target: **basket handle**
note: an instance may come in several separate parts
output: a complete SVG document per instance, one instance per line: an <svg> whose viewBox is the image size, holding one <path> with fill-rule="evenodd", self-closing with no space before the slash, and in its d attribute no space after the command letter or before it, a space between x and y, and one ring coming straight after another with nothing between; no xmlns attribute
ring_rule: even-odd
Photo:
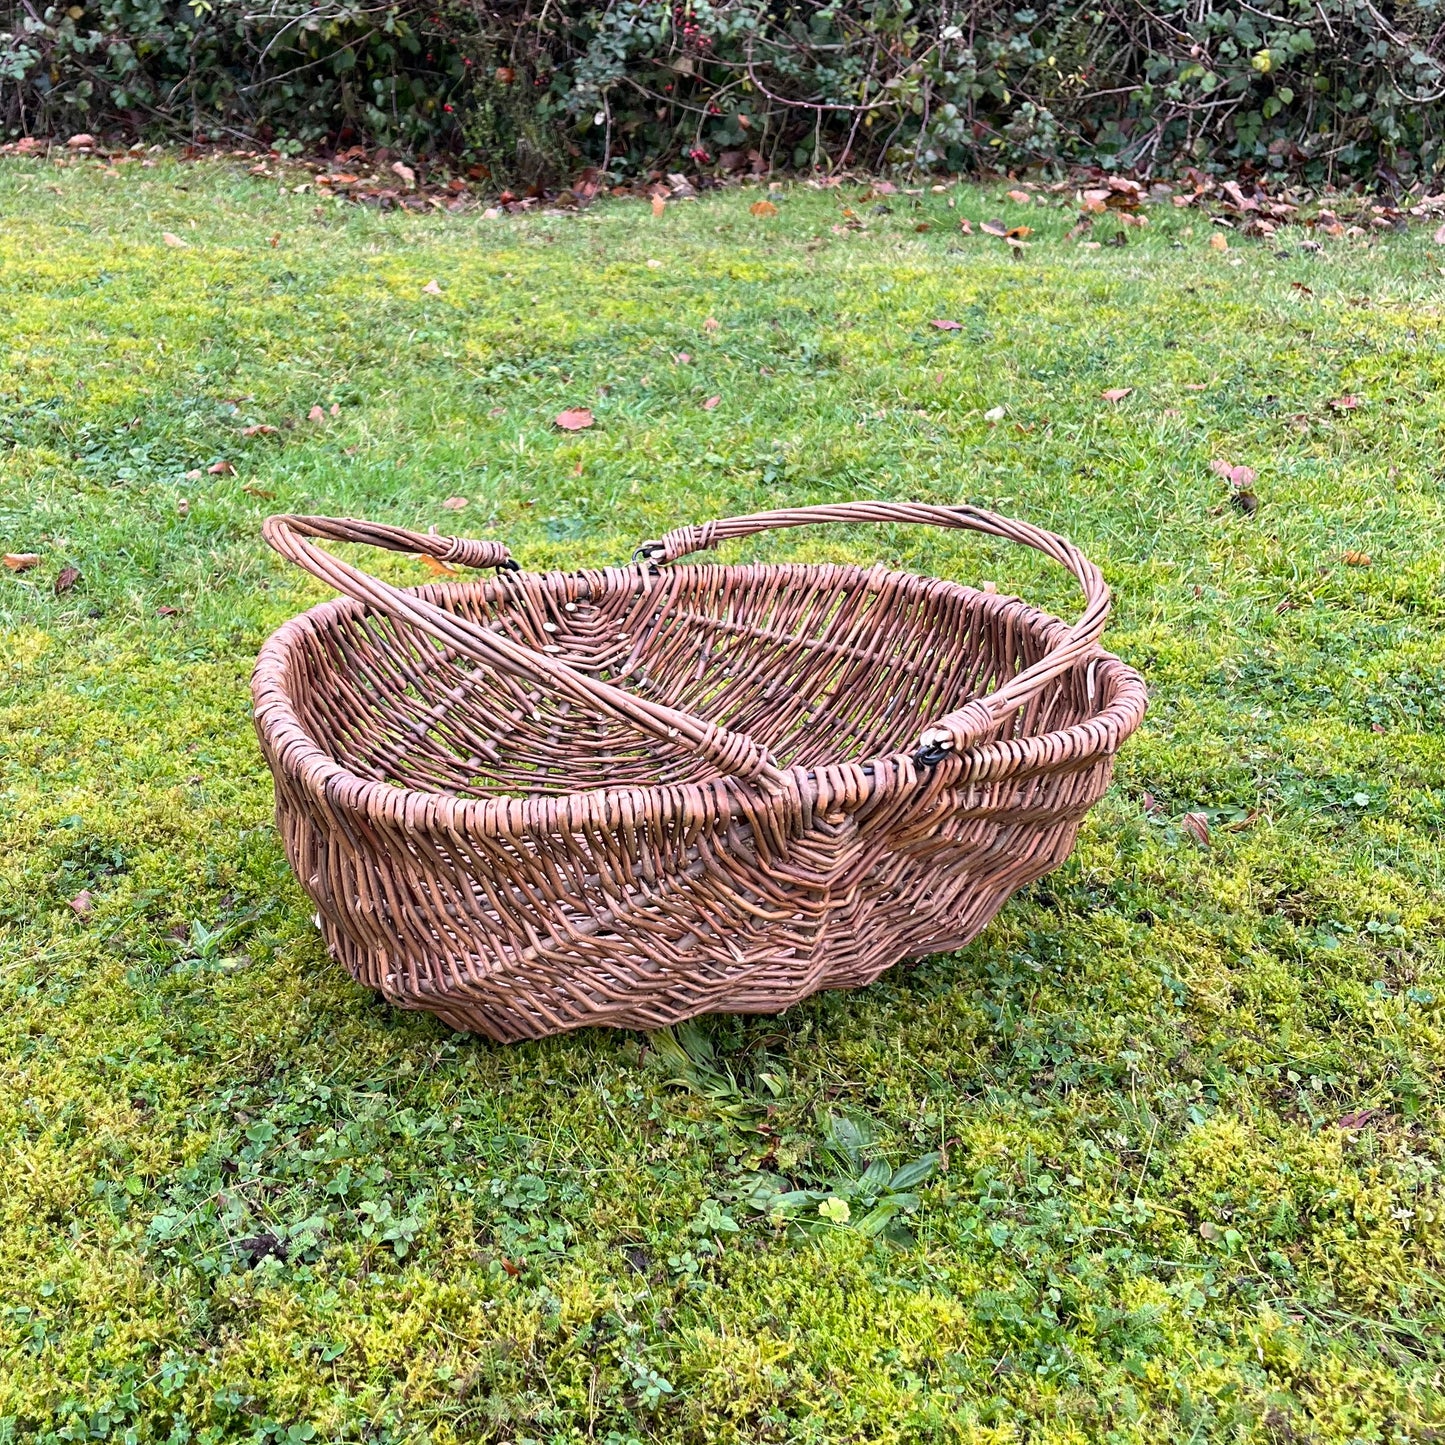
<svg viewBox="0 0 1445 1445"><path fill-rule="evenodd" d="M662 740L694 751L728 774L775 784L784 779L765 750L747 734L732 732L698 717L649 701L575 670L560 660L372 576L315 545L309 538L361 543L401 552L418 553L475 568L490 567L518 569L502 543L436 536L357 520L295 515L271 515L263 524L264 539L279 554L343 594L426 633L455 651L489 667L531 681L595 711L617 717Z"/></svg>
<svg viewBox="0 0 1445 1445"><path fill-rule="evenodd" d="M1111 593L1098 568L1069 540L1034 526L967 505L945 506L916 503L857 502L796 508L724 519L679 528L637 548L636 558L662 564L725 541L768 530L824 523L916 523L972 530L1033 547L1064 566L1080 583L1086 602L1083 614L1053 650L990 694L938 719L921 732L915 762L936 765L951 751L962 751L981 741L1050 682L1095 650L1111 609Z"/></svg>

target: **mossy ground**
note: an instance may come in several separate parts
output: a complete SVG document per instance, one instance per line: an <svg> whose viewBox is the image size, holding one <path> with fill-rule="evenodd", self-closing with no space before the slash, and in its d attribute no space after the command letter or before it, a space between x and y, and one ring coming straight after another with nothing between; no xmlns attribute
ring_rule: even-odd
<svg viewBox="0 0 1445 1445"><path fill-rule="evenodd" d="M506 221L348 211L226 170L164 162L151 169L8 162L0 171L0 541L44 562L0 581L5 676L0 704L0 1441L177 1441L1364 1441L1438 1438L1445 1424L1442 885L1445 761L1442 276L1424 235L1211 251L1201 219L1166 210L1121 250L1066 245L1067 211L1038 209L1025 256L954 230L957 215L1026 217L987 190L895 198L884 216L849 194L789 193L761 220L737 192L652 214L636 202ZM674 524L774 505L873 496L984 503L1072 535L1102 564L1118 593L1111 645L1147 675L1154 705L1067 866L1017 897L973 946L771 1018L704 1020L678 1050L604 1032L500 1049L379 1005L326 959L270 823L271 786L249 729L247 672L266 633L324 593L264 550L257 528L267 510L324 511L505 538L532 568L612 561ZM880 558L1074 607L1068 582L1043 563L963 536L861 529L761 540L753 554ZM899 1164L942 1153L897 1243L866 1236L835 1207L806 1229L757 1216L742 1197L755 1168L846 1198L868 1156ZM1256 467L1257 514L1231 508L1212 459ZM549 425L563 406L590 405L598 426L572 437ZM1179 823L1192 810L1213 821L1208 848ZM69 563L85 580L57 598L51 581ZM397 557L376 564L409 581L428 575Z"/></svg>

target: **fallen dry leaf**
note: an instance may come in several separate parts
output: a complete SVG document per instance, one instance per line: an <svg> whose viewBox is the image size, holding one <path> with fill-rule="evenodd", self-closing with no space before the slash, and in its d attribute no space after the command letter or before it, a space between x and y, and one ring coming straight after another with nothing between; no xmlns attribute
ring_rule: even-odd
<svg viewBox="0 0 1445 1445"><path fill-rule="evenodd" d="M703 326L704 331L708 333L716 333L720 328L720 323L714 318L710 316L704 321Z"/></svg>
<svg viewBox="0 0 1445 1445"><path fill-rule="evenodd" d="M1435 244L1445 246L1445 224L1443 224L1435 231L1433 239Z"/></svg>
<svg viewBox="0 0 1445 1445"><path fill-rule="evenodd" d="M78 133L71 136L67 141L67 147L71 149L93 148L95 144L94 136L88 133Z"/></svg>
<svg viewBox="0 0 1445 1445"><path fill-rule="evenodd" d="M1208 819L1204 814L1197 812L1191 812L1184 815L1181 821L1182 827L1202 846L1210 846L1210 831Z"/></svg>
<svg viewBox="0 0 1445 1445"><path fill-rule="evenodd" d="M1027 193L1020 190L1010 190L1007 194L1008 199L1019 204L1030 204L1033 198Z"/></svg>
<svg viewBox="0 0 1445 1445"><path fill-rule="evenodd" d="M185 248L189 247L189 242L174 233L168 232L163 232L162 237L163 243L170 247L177 248Z"/></svg>
<svg viewBox="0 0 1445 1445"><path fill-rule="evenodd" d="M93 910L93 896L89 890L82 890L73 898L69 901L68 905L79 918L84 919L88 918Z"/></svg>
<svg viewBox="0 0 1445 1445"><path fill-rule="evenodd" d="M1238 489L1249 488L1256 479L1256 472L1251 468L1241 465L1232 465L1227 461L1216 459L1210 463L1211 471L1223 478L1232 486Z"/></svg>
<svg viewBox="0 0 1445 1445"><path fill-rule="evenodd" d="M1227 238L1221 233L1217 232L1211 235L1208 243L1211 249L1222 252L1226 251L1230 248Z"/></svg>
<svg viewBox="0 0 1445 1445"><path fill-rule="evenodd" d="M281 233L273 233L268 239L270 247L274 249L278 248L281 237Z"/></svg>
<svg viewBox="0 0 1445 1445"><path fill-rule="evenodd" d="M1326 404L1332 409L1338 411L1347 411L1359 408L1363 399L1357 395L1348 394L1331 400Z"/></svg>
<svg viewBox="0 0 1445 1445"><path fill-rule="evenodd" d="M1208 383L1183 383L1183 389L1188 391L1201 392L1208 390Z"/></svg>
<svg viewBox="0 0 1445 1445"><path fill-rule="evenodd" d="M1363 1109L1342 1115L1338 1121L1338 1127L1345 1130L1354 1131L1364 1128L1377 1116L1378 1111L1374 1109Z"/></svg>
<svg viewBox="0 0 1445 1445"><path fill-rule="evenodd" d="M683 352L674 353L672 358L675 364L682 365L690 365L693 359L690 353Z"/></svg>
<svg viewBox="0 0 1445 1445"><path fill-rule="evenodd" d="M1306 296L1311 296L1314 294L1312 288L1300 281L1292 281L1290 285L1292 289Z"/></svg>
<svg viewBox="0 0 1445 1445"><path fill-rule="evenodd" d="M942 331L957 331L963 329L962 324L954 320L946 319L936 319L929 322L933 327Z"/></svg>
<svg viewBox="0 0 1445 1445"><path fill-rule="evenodd" d="M1346 565L1356 567L1368 567L1372 565L1372 556L1362 551L1351 549L1345 551L1342 555L1342 560Z"/></svg>
<svg viewBox="0 0 1445 1445"><path fill-rule="evenodd" d="M594 417L588 408L575 408L562 411L554 419L555 426L567 431L578 431L590 428L594 425Z"/></svg>
<svg viewBox="0 0 1445 1445"><path fill-rule="evenodd" d="M441 288L438 282L434 278L425 284L422 289L425 294L438 295L442 294Z"/></svg>
<svg viewBox="0 0 1445 1445"><path fill-rule="evenodd" d="M164 605L156 609L156 616L168 618L178 615L179 611L176 607L168 605Z"/></svg>
<svg viewBox="0 0 1445 1445"><path fill-rule="evenodd" d="M713 395L703 401L702 406L703 410L711 410L716 408L720 403L721 399L721 395Z"/></svg>
<svg viewBox="0 0 1445 1445"><path fill-rule="evenodd" d="M665 213L666 207L666 201L660 196L653 196L651 203L651 209L654 217L660 217Z"/></svg>
<svg viewBox="0 0 1445 1445"><path fill-rule="evenodd" d="M991 219L980 222L980 230L987 234L1001 238L1006 237L1008 233L1008 226L1000 219Z"/></svg>
<svg viewBox="0 0 1445 1445"><path fill-rule="evenodd" d="M1153 816L1161 815L1164 810L1152 793L1147 790L1143 793L1141 803L1143 811L1148 815Z"/></svg>
<svg viewBox="0 0 1445 1445"><path fill-rule="evenodd" d="M468 504L468 498L457 496L453 496L442 501L440 505L445 509L455 511L463 510Z"/></svg>
<svg viewBox="0 0 1445 1445"><path fill-rule="evenodd" d="M1113 388L1105 390L1100 394L1102 398L1111 403L1117 403L1132 393L1133 388L1125 387L1123 388Z"/></svg>
<svg viewBox="0 0 1445 1445"><path fill-rule="evenodd" d="M79 569L71 565L67 565L57 575L53 584L53 589L56 596L62 596L72 591L82 579L82 574Z"/></svg>
<svg viewBox="0 0 1445 1445"><path fill-rule="evenodd" d="M1032 228L1025 225L1020 225L1008 229L1006 233L1006 239L1013 241L1022 241L1032 234Z"/></svg>
<svg viewBox="0 0 1445 1445"><path fill-rule="evenodd" d="M962 234L967 235L973 235L973 230L972 225L967 216L959 219L959 229Z"/></svg>
<svg viewBox="0 0 1445 1445"><path fill-rule="evenodd" d="M270 435L277 434L279 429L273 425L265 424L256 424L242 428L242 437L252 437L260 435Z"/></svg>
<svg viewBox="0 0 1445 1445"><path fill-rule="evenodd" d="M4 566L13 572L22 572L37 566L41 560L40 555L35 553L11 553L3 555Z"/></svg>
<svg viewBox="0 0 1445 1445"><path fill-rule="evenodd" d="M236 470L235 466L229 460L222 460L213 464L207 468L207 472L212 475L234 475Z"/></svg>
<svg viewBox="0 0 1445 1445"><path fill-rule="evenodd" d="M188 516L190 511L190 504L187 498L181 498L177 500L175 508L178 515L184 518Z"/></svg>
<svg viewBox="0 0 1445 1445"><path fill-rule="evenodd" d="M453 576L458 575L456 569L438 559L427 554L419 554L419 559L428 570L437 575L446 576Z"/></svg>
<svg viewBox="0 0 1445 1445"><path fill-rule="evenodd" d="M326 414L323 408L319 405L313 405L308 412L308 420L314 423L323 423L326 419Z"/></svg>
<svg viewBox="0 0 1445 1445"><path fill-rule="evenodd" d="M769 200L762 199L753 203L749 208L752 215L756 217L770 217L778 214L778 207Z"/></svg>
<svg viewBox="0 0 1445 1445"><path fill-rule="evenodd" d="M274 500L275 494L273 491L252 485L246 485L242 487L242 491L255 497L266 500Z"/></svg>
<svg viewBox="0 0 1445 1445"><path fill-rule="evenodd" d="M390 169L408 188L415 187L415 173L412 168L400 161L393 163Z"/></svg>

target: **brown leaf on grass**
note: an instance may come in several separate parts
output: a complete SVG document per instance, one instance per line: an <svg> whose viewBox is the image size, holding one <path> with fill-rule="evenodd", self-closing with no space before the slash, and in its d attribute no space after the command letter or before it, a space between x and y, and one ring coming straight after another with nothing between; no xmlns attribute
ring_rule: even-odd
<svg viewBox="0 0 1445 1445"><path fill-rule="evenodd" d="M1141 804L1143 810L1147 815L1154 816L1160 815L1163 811L1162 807L1152 793L1146 790L1142 796Z"/></svg>
<svg viewBox="0 0 1445 1445"><path fill-rule="evenodd" d="M1256 472L1247 466L1233 465L1221 458L1210 462L1210 470L1225 480L1235 489L1244 489L1250 487L1256 479Z"/></svg>
<svg viewBox="0 0 1445 1445"><path fill-rule="evenodd" d="M751 204L749 209L752 216L763 218L778 215L778 207L770 201L765 199L761 199Z"/></svg>
<svg viewBox="0 0 1445 1445"><path fill-rule="evenodd" d="M942 331L958 331L963 329L962 324L954 320L948 319L935 319L930 322L931 326Z"/></svg>
<svg viewBox="0 0 1445 1445"><path fill-rule="evenodd" d="M1181 820L1181 827L1201 845L1206 847L1210 845L1210 829L1208 819L1202 812L1188 812Z"/></svg>
<svg viewBox="0 0 1445 1445"><path fill-rule="evenodd" d="M4 566L13 572L19 573L30 569L38 565L41 560L40 555L35 553L11 553L3 555Z"/></svg>
<svg viewBox="0 0 1445 1445"><path fill-rule="evenodd" d="M1377 1117L1379 1111L1374 1109L1362 1109L1341 1116L1338 1122L1338 1128L1349 1131L1356 1131L1364 1128Z"/></svg>
<svg viewBox="0 0 1445 1445"><path fill-rule="evenodd" d="M1008 229L1005 234L1005 238L1011 241L1022 241L1032 234L1032 228L1025 225L1019 225Z"/></svg>
<svg viewBox="0 0 1445 1445"><path fill-rule="evenodd" d="M168 232L163 232L162 237L163 243L169 247L178 248L185 248L189 247L190 243L174 233Z"/></svg>
<svg viewBox="0 0 1445 1445"><path fill-rule="evenodd" d="M1010 190L1007 194L1008 199L1018 204L1031 204L1033 199L1028 193L1021 190Z"/></svg>
<svg viewBox="0 0 1445 1445"><path fill-rule="evenodd" d="M179 615L179 609L173 606L168 605L164 605L156 609L156 615L160 617L167 618L173 617Z"/></svg>
<svg viewBox="0 0 1445 1445"><path fill-rule="evenodd" d="M1342 555L1342 560L1347 566L1358 567L1368 567L1372 565L1372 556L1362 551L1354 549L1348 549Z"/></svg>
<svg viewBox="0 0 1445 1445"><path fill-rule="evenodd" d="M312 406L309 411L307 418L310 422L319 424L325 422L326 418L326 414L323 408L318 404Z"/></svg>
<svg viewBox="0 0 1445 1445"><path fill-rule="evenodd" d="M409 188L414 187L416 179L414 170L401 161L393 162L390 170Z"/></svg>
<svg viewBox="0 0 1445 1445"><path fill-rule="evenodd" d="M73 898L67 904L77 916L83 920L88 918L93 910L93 896L89 890L82 890Z"/></svg>
<svg viewBox="0 0 1445 1445"><path fill-rule="evenodd" d="M228 460L220 460L208 467L207 472L212 475L235 475L236 467Z"/></svg>
<svg viewBox="0 0 1445 1445"><path fill-rule="evenodd" d="M281 238L281 233L273 233L268 239L270 247L274 249L279 247L279 242Z"/></svg>
<svg viewBox="0 0 1445 1445"><path fill-rule="evenodd" d="M1100 392L1101 398L1115 405L1132 393L1133 388L1125 387L1121 388L1111 388Z"/></svg>
<svg viewBox="0 0 1445 1445"><path fill-rule="evenodd" d="M242 487L242 491L255 497L266 500L274 500L275 494L273 491L253 485L246 485Z"/></svg>
<svg viewBox="0 0 1445 1445"><path fill-rule="evenodd" d="M720 329L720 324L715 318L710 316L704 321L703 326L704 331L710 334L715 333Z"/></svg>
<svg viewBox="0 0 1445 1445"><path fill-rule="evenodd" d="M67 147L71 149L93 148L95 144L95 138L90 133L78 133L71 136L67 141Z"/></svg>
<svg viewBox="0 0 1445 1445"><path fill-rule="evenodd" d="M422 288L423 294L436 295L442 295L442 289L437 281L433 278L426 283Z"/></svg>
<svg viewBox="0 0 1445 1445"><path fill-rule="evenodd" d="M651 209L654 217L661 217L665 213L666 207L666 203L663 197L659 196L653 196L651 202Z"/></svg>
<svg viewBox="0 0 1445 1445"><path fill-rule="evenodd" d="M1290 285L1292 289L1306 296L1311 296L1314 294L1312 288L1300 281L1292 281Z"/></svg>
<svg viewBox="0 0 1445 1445"><path fill-rule="evenodd" d="M468 498L457 496L453 496L442 501L440 505L445 509L455 511L460 511L468 505Z"/></svg>
<svg viewBox="0 0 1445 1445"><path fill-rule="evenodd" d="M693 359L690 353L685 352L673 353L672 359L676 365L690 365Z"/></svg>
<svg viewBox="0 0 1445 1445"><path fill-rule="evenodd" d="M1092 230L1092 218L1085 215L1080 217L1079 221L1066 232L1064 237L1065 241L1074 241L1087 234Z"/></svg>
<svg viewBox="0 0 1445 1445"><path fill-rule="evenodd" d="M52 587L56 596L62 596L70 593L82 579L82 574L79 569L71 565L67 565L57 574Z"/></svg>
<svg viewBox="0 0 1445 1445"><path fill-rule="evenodd" d="M1433 240L1435 244L1445 246L1445 224L1443 224L1434 232Z"/></svg>
<svg viewBox="0 0 1445 1445"><path fill-rule="evenodd" d="M554 424L562 430L575 432L587 429L594 425L594 417L588 408L575 408L562 411L554 419Z"/></svg>
<svg viewBox="0 0 1445 1445"><path fill-rule="evenodd" d="M716 408L720 403L721 399L721 395L713 395L702 402L702 409L711 411Z"/></svg>
<svg viewBox="0 0 1445 1445"><path fill-rule="evenodd" d="M265 424L256 424L242 428L241 435L245 437L250 437L277 434L279 430L276 426Z"/></svg>
<svg viewBox="0 0 1445 1445"><path fill-rule="evenodd" d="M1330 400L1327 404L1333 411L1347 411L1356 409L1361 406L1363 398L1357 395L1349 394Z"/></svg>
<svg viewBox="0 0 1445 1445"><path fill-rule="evenodd" d="M1183 383L1184 390L1195 392L1203 392L1209 389L1209 383Z"/></svg>
<svg viewBox="0 0 1445 1445"><path fill-rule="evenodd" d="M176 501L175 508L177 515L183 518L188 517L190 510L190 503L188 499L184 498L180 498Z"/></svg>
<svg viewBox="0 0 1445 1445"><path fill-rule="evenodd" d="M453 576L458 575L457 570L444 562L427 554L419 554L419 559L426 568L433 573L440 576Z"/></svg>
<svg viewBox="0 0 1445 1445"><path fill-rule="evenodd" d="M959 219L959 230L964 235L973 235L973 228L971 222L966 216Z"/></svg>
<svg viewBox="0 0 1445 1445"><path fill-rule="evenodd" d="M986 234L1000 238L1007 237L1009 229L1004 221L996 218L980 222L980 230Z"/></svg>
<svg viewBox="0 0 1445 1445"><path fill-rule="evenodd" d="M1211 235L1208 243L1211 249L1221 252L1226 252L1229 248L1229 244L1227 239L1222 233L1216 232Z"/></svg>

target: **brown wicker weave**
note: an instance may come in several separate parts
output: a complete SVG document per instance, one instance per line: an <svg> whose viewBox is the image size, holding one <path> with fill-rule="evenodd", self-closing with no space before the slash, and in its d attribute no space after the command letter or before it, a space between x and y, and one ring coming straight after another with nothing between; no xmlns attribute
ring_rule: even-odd
<svg viewBox="0 0 1445 1445"><path fill-rule="evenodd" d="M278 826L331 949L356 978L397 1004L506 1042L597 1024L651 1029L708 1011L777 1012L821 988L863 986L900 959L959 947L978 933L1013 891L1057 866L1070 852L1081 818L1108 785L1114 754L1145 711L1142 679L1097 644L1110 608L1100 571L1063 538L974 508L867 502L779 511L682 528L640 548L632 567L393 588L307 541L361 542L471 567L515 568L503 546L324 517L272 516L264 532L274 549L346 595L289 621L264 646L253 679L256 727L276 781ZM666 564L732 537L819 522L914 522L974 530L1036 547L1076 575L1088 604L1073 628L1010 597L874 566Z"/></svg>

